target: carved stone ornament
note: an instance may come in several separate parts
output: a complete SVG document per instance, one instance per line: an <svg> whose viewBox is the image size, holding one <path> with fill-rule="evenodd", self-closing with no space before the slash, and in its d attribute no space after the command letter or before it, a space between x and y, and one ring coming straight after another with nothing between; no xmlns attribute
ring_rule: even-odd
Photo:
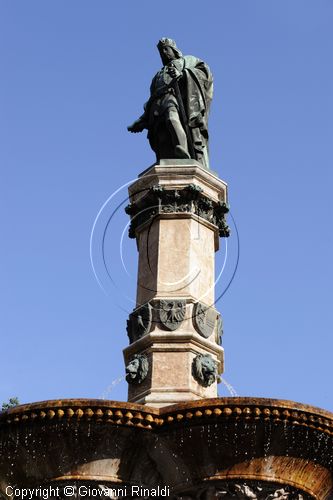
<svg viewBox="0 0 333 500"><path fill-rule="evenodd" d="M223 322L221 314L219 314L217 318L217 328L216 333L217 343L220 345L222 345L223 327Z"/></svg>
<svg viewBox="0 0 333 500"><path fill-rule="evenodd" d="M196 488L196 491L189 491L183 494L177 495L177 500L214 500L219 499L230 500L235 499L250 500L310 500L312 497L289 486L285 486L259 481L248 481L236 480L234 481L224 481L218 484L201 488Z"/></svg>
<svg viewBox="0 0 333 500"><path fill-rule="evenodd" d="M190 184L182 189L166 189L159 185L154 186L149 189L146 195L141 198L137 202L129 204L125 209L126 213L131 216L131 223L129 229L129 238L135 238L137 228L143 224L147 223L151 224L157 216L161 216L172 213L179 214L187 213L196 215L216 226L221 237L228 237L230 234L230 230L226 222L225 217L229 210L228 205L224 202L220 202L213 201L202 193L202 188L194 184Z"/></svg>
<svg viewBox="0 0 333 500"><path fill-rule="evenodd" d="M177 329L180 325L184 319L186 310L186 300L177 299L175 300L172 299L168 300L159 300L159 319L163 326L169 330L173 331Z"/></svg>
<svg viewBox="0 0 333 500"><path fill-rule="evenodd" d="M217 318L217 314L216 310L200 302L196 302L194 306L193 311L193 319L194 325L198 333L205 338L207 338L213 333L216 323Z"/></svg>
<svg viewBox="0 0 333 500"><path fill-rule="evenodd" d="M130 384L141 384L146 377L148 373L149 367L149 363L147 357L143 354L135 354L126 367L126 381Z"/></svg>
<svg viewBox="0 0 333 500"><path fill-rule="evenodd" d="M216 362L210 354L199 354L193 359L192 366L192 372L193 376L201 386L207 387L213 384L217 379L217 367Z"/></svg>
<svg viewBox="0 0 333 500"><path fill-rule="evenodd" d="M150 303L146 303L131 313L127 322L127 331L130 343L132 343L139 339L150 331L152 320L152 307Z"/></svg>

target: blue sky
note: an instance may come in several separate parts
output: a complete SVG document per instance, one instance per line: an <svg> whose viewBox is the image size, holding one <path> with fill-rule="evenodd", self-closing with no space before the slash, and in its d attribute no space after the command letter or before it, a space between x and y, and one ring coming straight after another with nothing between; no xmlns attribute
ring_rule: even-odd
<svg viewBox="0 0 333 500"><path fill-rule="evenodd" d="M94 220L105 200L154 162L154 158L144 134L130 135L125 127L141 114L151 79L161 65L155 43L163 36L174 37L183 52L205 59L214 73L215 91L210 120L210 164L229 185L231 210L239 232L240 261L234 281L216 306L224 317L225 377L239 395L291 399L333 410L333 396L331 392L333 247L332 235L333 37L333 3L328 0L233 0L165 2L92 0L8 2L0 1L1 69L0 95L1 227L1 330L0 399L18 396L21 402L70 397L102 397L111 383L123 375L122 349L127 345L126 323L135 295L137 255L134 241L121 237L128 220L121 207L110 224L106 241L106 260L113 282L103 269L100 248L101 229L116 206L126 200L126 188L113 197L98 222L92 251L102 290L92 271L89 254L90 235ZM216 292L221 295L232 274L237 256L237 234L232 224L233 233L228 242L228 262ZM126 382L119 382L107 396L111 399L126 400ZM221 266L226 248L222 242L216 265ZM124 258L127 272L122 266L120 254ZM222 385L220 395L229 394Z"/></svg>

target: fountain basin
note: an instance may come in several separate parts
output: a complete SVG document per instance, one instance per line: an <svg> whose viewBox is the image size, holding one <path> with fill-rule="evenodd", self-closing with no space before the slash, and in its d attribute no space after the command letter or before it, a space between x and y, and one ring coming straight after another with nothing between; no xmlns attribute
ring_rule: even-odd
<svg viewBox="0 0 333 500"><path fill-rule="evenodd" d="M127 487L128 493L132 485L150 488L168 486L171 495L212 499L218 491L226 491L230 495L223 498L252 498L244 493L244 497L233 495L239 487L258 492L258 498L268 498L271 493L283 488L290 492L290 498L328 500L333 498L333 414L324 410L290 401L268 399L231 397L192 401L158 409L136 404L111 401L82 399L47 401L18 406L0 414L0 491L5 497L9 486L36 488L41 485L103 485L107 487Z"/></svg>

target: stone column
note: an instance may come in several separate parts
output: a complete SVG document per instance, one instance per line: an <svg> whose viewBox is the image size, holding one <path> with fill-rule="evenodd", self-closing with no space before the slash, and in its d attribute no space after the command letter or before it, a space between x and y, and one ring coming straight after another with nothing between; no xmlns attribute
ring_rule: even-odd
<svg viewBox="0 0 333 500"><path fill-rule="evenodd" d="M158 406L162 406L188 400L217 396L217 385L219 374L223 373L224 356L220 341L222 330L222 320L214 305L214 253L219 249L219 236L228 236L229 232L224 216L227 211L227 185L210 171L202 168L195 160L162 160L157 164L145 171L129 188L130 203L126 210L131 217L130 237L136 238L139 256L136 308L128 319L128 332L130 344L124 351L124 355L129 385L129 401Z"/></svg>

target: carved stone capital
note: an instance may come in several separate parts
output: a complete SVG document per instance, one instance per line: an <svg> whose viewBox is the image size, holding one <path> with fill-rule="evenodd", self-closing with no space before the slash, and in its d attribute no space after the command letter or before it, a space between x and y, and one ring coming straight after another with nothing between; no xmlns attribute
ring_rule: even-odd
<svg viewBox="0 0 333 500"><path fill-rule="evenodd" d="M212 200L204 194L202 188L194 184L190 184L182 189L167 189L162 186L158 185L152 187L148 190L147 194L135 202L129 204L125 209L126 213L131 216L131 222L129 230L129 238L135 238L137 228L143 224L148 223L152 223L155 218L164 214L181 214L186 213L196 215L216 226L221 237L229 237L230 231L225 219L225 215L229 210L228 205L224 202L219 202Z"/></svg>

